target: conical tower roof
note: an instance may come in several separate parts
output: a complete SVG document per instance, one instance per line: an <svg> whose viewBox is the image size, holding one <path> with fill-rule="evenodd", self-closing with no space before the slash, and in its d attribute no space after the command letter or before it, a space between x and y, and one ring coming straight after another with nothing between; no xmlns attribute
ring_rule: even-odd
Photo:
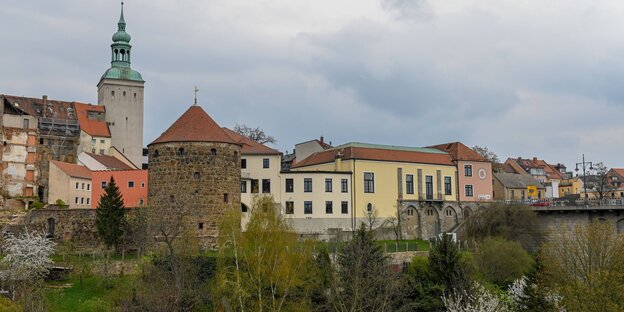
<svg viewBox="0 0 624 312"><path fill-rule="evenodd" d="M165 131L165 132L149 145L160 143L173 142L214 142L238 144L199 106L193 105Z"/></svg>

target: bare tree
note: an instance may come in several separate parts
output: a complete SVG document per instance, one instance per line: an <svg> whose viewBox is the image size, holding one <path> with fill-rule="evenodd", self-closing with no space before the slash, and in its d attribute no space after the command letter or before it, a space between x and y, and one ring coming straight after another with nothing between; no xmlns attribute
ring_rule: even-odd
<svg viewBox="0 0 624 312"><path fill-rule="evenodd" d="M499 157L491 150L488 147L484 146L482 147L477 145L471 148L473 149L473 150L483 157L487 159L493 163L499 163L500 161Z"/></svg>
<svg viewBox="0 0 624 312"><path fill-rule="evenodd" d="M274 144L278 141L272 136L268 135L261 129L259 127L253 128L243 124L235 124L234 131L241 135L246 137L261 144L269 143Z"/></svg>
<svg viewBox="0 0 624 312"><path fill-rule="evenodd" d="M595 171L595 178L590 186L595 192L597 197L601 201L607 197L609 193L613 192L617 187L613 184L609 175L609 170L601 161L593 167Z"/></svg>

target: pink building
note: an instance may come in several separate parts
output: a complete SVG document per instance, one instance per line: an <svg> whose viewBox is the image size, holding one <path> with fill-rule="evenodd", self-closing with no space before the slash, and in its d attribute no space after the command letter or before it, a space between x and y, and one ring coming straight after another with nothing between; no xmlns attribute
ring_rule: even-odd
<svg viewBox="0 0 624 312"><path fill-rule="evenodd" d="M456 164L458 175L458 200L462 202L470 202L493 201L493 186L492 163L467 146L460 142L444 144L436 145L431 147L447 152L451 157L452 161Z"/></svg>
<svg viewBox="0 0 624 312"><path fill-rule="evenodd" d="M147 205L148 183L148 170L106 170L104 171L93 171L91 176L92 180L92 191L91 208L97 208L101 195L104 194L104 189L109 182L112 175L119 188L124 200L124 204L126 208L131 208L145 206Z"/></svg>

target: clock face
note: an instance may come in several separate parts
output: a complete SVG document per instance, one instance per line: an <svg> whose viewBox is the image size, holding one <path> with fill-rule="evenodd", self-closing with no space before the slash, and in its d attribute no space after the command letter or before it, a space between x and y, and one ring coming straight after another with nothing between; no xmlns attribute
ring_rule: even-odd
<svg viewBox="0 0 624 312"><path fill-rule="evenodd" d="M487 177L487 173L485 169L484 170L483 168L478 170L478 174L479 178L483 180Z"/></svg>

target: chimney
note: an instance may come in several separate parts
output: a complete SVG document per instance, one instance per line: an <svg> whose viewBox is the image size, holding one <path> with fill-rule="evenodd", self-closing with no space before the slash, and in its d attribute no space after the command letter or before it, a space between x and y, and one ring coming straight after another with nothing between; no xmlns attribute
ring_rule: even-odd
<svg viewBox="0 0 624 312"><path fill-rule="evenodd" d="M321 134L320 138L320 142L323 143L324 143L324 138Z"/></svg>
<svg viewBox="0 0 624 312"><path fill-rule="evenodd" d="M43 105L46 105L48 100L48 96L47 95L43 95L42 97L43 103Z"/></svg>
<svg viewBox="0 0 624 312"><path fill-rule="evenodd" d="M536 163L537 163L538 158L537 157L533 157L533 162Z"/></svg>
<svg viewBox="0 0 624 312"><path fill-rule="evenodd" d="M342 166L341 166L343 155L342 150L335 155L335 171L340 171Z"/></svg>

